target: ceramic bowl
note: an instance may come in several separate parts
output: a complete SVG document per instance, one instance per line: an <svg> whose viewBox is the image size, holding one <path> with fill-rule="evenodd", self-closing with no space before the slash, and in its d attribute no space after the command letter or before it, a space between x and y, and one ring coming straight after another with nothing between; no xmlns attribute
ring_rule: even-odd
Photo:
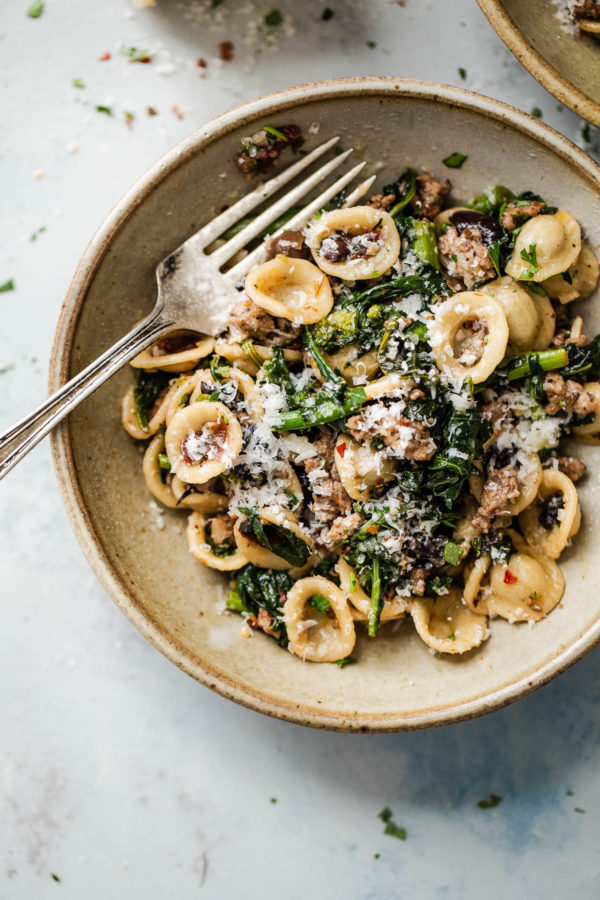
<svg viewBox="0 0 600 900"><path fill-rule="evenodd" d="M222 612L226 578L201 566L188 552L184 512L163 511L161 528L142 478L140 449L120 426L120 399L134 376L129 366L87 400L53 436L54 456L63 499L81 546L103 586L134 625L173 662L206 686L253 709L297 723L338 730L391 731L441 725L487 712L526 694L570 666L600 639L600 601L598 594L600 531L595 524L600 505L596 475L600 468L600 451L590 446L579 449L592 473L582 486L583 526L572 548L561 561L568 585L563 601L551 615L534 627L492 621L490 640L466 658L442 658L428 652L408 621L397 630L387 625L375 642L361 634L354 654L359 663L340 670L337 666L303 663L261 633L241 639L242 618ZM600 244L600 169L574 145L542 123L499 102L456 88L423 82L377 78L358 78L301 86L250 102L217 118L190 135L141 178L108 217L87 248L69 290L56 333L49 380L53 390L106 349L150 309L155 297L155 265L222 207L249 188L231 162L241 139L265 123L299 123L311 146L337 133L344 148L353 145L382 184L411 164L452 177L454 198L460 202L494 182L539 192L551 203L566 207L581 222L593 246ZM462 169L444 170L441 159L457 150L469 155ZM591 300L585 312L590 331L600 331L600 319Z"/></svg>
<svg viewBox="0 0 600 900"><path fill-rule="evenodd" d="M535 79L560 101L586 120L600 128L600 41L589 34L571 33L564 29L556 15L557 9L550 0L477 0L482 10L499 36Z"/></svg>

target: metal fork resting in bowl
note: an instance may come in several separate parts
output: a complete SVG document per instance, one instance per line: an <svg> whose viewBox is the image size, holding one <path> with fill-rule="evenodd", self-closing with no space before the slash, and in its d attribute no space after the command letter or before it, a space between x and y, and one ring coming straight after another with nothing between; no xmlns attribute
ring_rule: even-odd
<svg viewBox="0 0 600 900"><path fill-rule="evenodd" d="M263 242L224 272L220 271L233 257L308 193L347 159L353 149L343 152L326 163L278 199L230 239L211 251L211 246L224 233L335 145L340 138L334 137L319 146L282 172L242 198L203 227L160 263L156 270L158 291L156 303L151 313L118 342L51 396L28 416L0 436L0 479L81 402L143 349L165 334L182 329L215 336L225 329L230 309L242 298L237 287L250 269L265 259L266 251ZM352 168L300 210L275 233L301 228L326 204L355 178L364 166L364 162ZM374 175L357 187L345 200L343 206L351 206L364 195L374 180Z"/></svg>

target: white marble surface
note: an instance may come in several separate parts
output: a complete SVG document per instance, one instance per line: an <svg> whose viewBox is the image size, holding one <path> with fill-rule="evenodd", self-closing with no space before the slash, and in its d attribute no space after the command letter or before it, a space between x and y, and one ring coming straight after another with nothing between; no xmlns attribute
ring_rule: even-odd
<svg viewBox="0 0 600 900"><path fill-rule="evenodd" d="M537 695L487 718L434 732L391 736L347 736L308 731L261 717L211 694L173 667L132 628L95 581L71 533L56 489L48 445L41 446L6 479L0 490L1 661L0 698L0 897L21 900L130 898L388 898L597 898L600 894L600 687L600 650ZM319 21L325 3L308 0L226 0L212 13L209 2L160 2L156 8L134 13L127 0L47 0L40 19L26 17L29 0L5 0L0 6L0 66L3 109L0 149L2 180L0 284L13 277L17 290L0 294L0 428L42 399L52 332L71 274L90 235L119 196L161 153L203 121L244 100L298 82L354 74L399 74L463 84L457 69L467 69L466 85L529 110L539 106L546 121L581 142L581 122L541 89L497 39L473 0L408 0L402 5L386 0L328 0L336 15L328 22ZM408 833L405 843L385 835L378 813L387 804ZM150 65L131 64L118 51L122 44L150 50L154 58ZM255 27L273 6L284 12L284 24L271 35ZM229 38L237 45L234 62L218 63L217 44ZM498 808L482 811L476 803L492 792L504 797ZM205 78L195 62L199 56L208 62ZM113 117L95 111L96 105L110 106ZM124 111L135 114L131 129L126 126Z"/></svg>

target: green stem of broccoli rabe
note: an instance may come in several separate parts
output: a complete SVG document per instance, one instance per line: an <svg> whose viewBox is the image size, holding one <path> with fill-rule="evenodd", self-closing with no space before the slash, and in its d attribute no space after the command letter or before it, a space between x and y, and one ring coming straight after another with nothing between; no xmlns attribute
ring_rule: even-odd
<svg viewBox="0 0 600 900"><path fill-rule="evenodd" d="M371 604L368 616L368 635L372 637L376 635L379 627L381 612L381 586L379 561L378 557L374 557L373 561L372 576L371 599Z"/></svg>
<svg viewBox="0 0 600 900"><path fill-rule="evenodd" d="M531 368L532 360L536 361L544 372L568 366L569 358L566 350L562 348L540 351L536 351L523 355L513 357L508 360L508 366L513 365L506 374L507 381L513 381L531 374Z"/></svg>
<svg viewBox="0 0 600 900"><path fill-rule="evenodd" d="M289 410L281 414L279 423L273 427L274 432L284 431L303 430L318 425L329 423L346 417L359 410L367 399L367 395L363 388L359 387L348 390L342 400L326 400L311 407L300 409Z"/></svg>

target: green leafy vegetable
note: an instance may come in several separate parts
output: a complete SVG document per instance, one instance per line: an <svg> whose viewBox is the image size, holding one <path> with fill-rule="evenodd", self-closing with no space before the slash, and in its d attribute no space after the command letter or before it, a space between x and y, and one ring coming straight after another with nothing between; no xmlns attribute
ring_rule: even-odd
<svg viewBox="0 0 600 900"><path fill-rule="evenodd" d="M478 807L483 810L493 808L499 805L502 800L501 796L491 793L488 799L480 800L477 804Z"/></svg>
<svg viewBox="0 0 600 900"><path fill-rule="evenodd" d="M73 86L77 88L83 88L86 86L81 78L76 78L74 79L73 80Z"/></svg>
<svg viewBox="0 0 600 900"><path fill-rule="evenodd" d="M15 287L14 280L10 279L0 285L0 293L14 291Z"/></svg>
<svg viewBox="0 0 600 900"><path fill-rule="evenodd" d="M282 646L287 646L287 636L282 616L283 602L287 593L293 585L293 580L286 571L279 571L267 570L249 563L237 572L235 576L235 586L230 592L227 602L227 606L230 610L247 613L256 616L261 607L274 616L273 629L282 633L279 642Z"/></svg>
<svg viewBox="0 0 600 900"><path fill-rule="evenodd" d="M521 258L528 264L527 270L519 276L519 279L533 279L536 274L540 271L541 267L537 262L537 244L531 244L528 249L523 248L520 253Z"/></svg>
<svg viewBox="0 0 600 900"><path fill-rule="evenodd" d="M444 561L449 565L453 567L457 565L462 557L464 552L461 546L449 540L444 550Z"/></svg>
<svg viewBox="0 0 600 900"><path fill-rule="evenodd" d="M135 412L139 427L144 431L148 431L149 424L148 419L149 411L156 400L163 390L168 386L171 376L170 374L162 371L152 372L147 372L142 369L138 370L137 379L133 395Z"/></svg>
<svg viewBox="0 0 600 900"><path fill-rule="evenodd" d="M256 539L260 544L278 556L286 560L290 565L300 567L304 565L311 555L311 551L307 544L290 529L282 525L262 522L256 509L245 507L240 507L240 511L246 516Z"/></svg>
<svg viewBox="0 0 600 900"><path fill-rule="evenodd" d="M278 140L287 143L288 139L285 134L273 126L268 125L264 125L263 129L267 134L272 136Z"/></svg>
<svg viewBox="0 0 600 900"><path fill-rule="evenodd" d="M110 107L102 105L97 105L96 107L96 111L107 115L112 116L112 110Z"/></svg>
<svg viewBox="0 0 600 900"><path fill-rule="evenodd" d="M158 453L158 459L159 467L164 470L171 470L171 463L167 454L165 453Z"/></svg>
<svg viewBox="0 0 600 900"><path fill-rule="evenodd" d="M383 603L380 574L380 562L377 556L373 560L371 595L371 602L368 617L368 634L372 637L376 636L379 627L381 611Z"/></svg>
<svg viewBox="0 0 600 900"><path fill-rule="evenodd" d="M387 806L379 813L378 817L385 823L384 834L394 837L401 840L406 840L407 834L406 829L397 825L393 820L391 811Z"/></svg>
<svg viewBox="0 0 600 900"><path fill-rule="evenodd" d="M327 612L330 608L330 602L328 598L321 594L317 593L312 596L308 602L308 605L322 612Z"/></svg>
<svg viewBox="0 0 600 900"><path fill-rule="evenodd" d="M29 7L27 11L27 16L33 19L36 19L40 17L43 11L44 7L44 3L40 0L35 0Z"/></svg>
<svg viewBox="0 0 600 900"><path fill-rule="evenodd" d="M462 80L466 80L467 76L467 72L465 68L461 67L459 67L458 71L459 75Z"/></svg>
<svg viewBox="0 0 600 900"><path fill-rule="evenodd" d="M444 428L441 443L429 467L428 486L434 495L444 501L448 509L452 508L454 502L461 492L468 476L473 473L475 460L484 457L483 444L491 437L493 430L490 424L476 408L464 411L453 410Z"/></svg>
<svg viewBox="0 0 600 900"><path fill-rule="evenodd" d="M275 27L281 25L283 21L283 15L279 9L273 9L264 15L264 24L270 27Z"/></svg>
<svg viewBox="0 0 600 900"><path fill-rule="evenodd" d="M343 668L346 666L355 664L358 661L351 656L336 660L336 664L339 668Z"/></svg>
<svg viewBox="0 0 600 900"><path fill-rule="evenodd" d="M468 158L467 155L457 151L455 151L444 159L442 161L445 166L452 168L460 168L463 164Z"/></svg>
<svg viewBox="0 0 600 900"><path fill-rule="evenodd" d="M491 261L498 276L501 277L501 246L500 242L496 241L488 249L488 254Z"/></svg>

